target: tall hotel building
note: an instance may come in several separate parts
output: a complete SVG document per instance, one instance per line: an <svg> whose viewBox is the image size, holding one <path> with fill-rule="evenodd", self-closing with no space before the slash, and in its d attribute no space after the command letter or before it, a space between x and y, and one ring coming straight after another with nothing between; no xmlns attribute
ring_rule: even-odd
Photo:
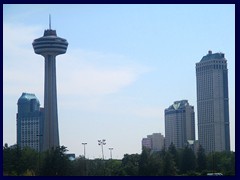
<svg viewBox="0 0 240 180"><path fill-rule="evenodd" d="M174 144L176 148L181 148L185 146L188 142L188 140L195 140L195 128L194 107L189 105L188 101L186 100L183 100L179 101L175 101L174 104L169 107L169 108L165 109L165 144L167 149L170 145L172 143Z"/></svg>
<svg viewBox="0 0 240 180"><path fill-rule="evenodd" d="M19 98L17 103L18 107L17 118L17 143L21 148L28 147L29 147L36 150L37 151L41 151L42 149L42 141L43 127L44 117L43 108L40 108L40 104L38 99L37 98L34 94L24 93L23 92L20 98Z"/></svg>
<svg viewBox="0 0 240 180"><path fill-rule="evenodd" d="M225 58L223 53L213 53L209 50L208 54L203 57L199 63L196 63L196 70L197 92L197 99L198 121L198 134L199 144L201 144L207 153L214 151L230 151L230 145L229 122L229 109L228 86L228 76L227 61Z"/></svg>

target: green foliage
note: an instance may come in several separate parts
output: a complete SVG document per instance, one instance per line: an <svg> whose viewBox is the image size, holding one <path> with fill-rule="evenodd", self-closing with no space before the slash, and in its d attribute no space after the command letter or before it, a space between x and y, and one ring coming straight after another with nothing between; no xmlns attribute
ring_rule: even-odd
<svg viewBox="0 0 240 180"><path fill-rule="evenodd" d="M204 149L203 148L200 144L197 152L197 171L200 172L201 172L206 169L207 165L207 160Z"/></svg>
<svg viewBox="0 0 240 180"><path fill-rule="evenodd" d="M88 160L81 156L77 158L72 162L72 175L77 176L86 176L87 174L87 164L89 163Z"/></svg>
<svg viewBox="0 0 240 180"><path fill-rule="evenodd" d="M35 172L32 170L27 169L24 173L23 176L35 176Z"/></svg>
<svg viewBox="0 0 240 180"><path fill-rule="evenodd" d="M150 165L149 167L150 159L150 149L145 148L144 147L140 156L139 165L139 175L144 176L149 176L150 172Z"/></svg>
<svg viewBox="0 0 240 180"><path fill-rule="evenodd" d="M174 144L172 143L171 143L168 149L168 151L172 156L176 166L176 168L180 166L179 154Z"/></svg>
<svg viewBox="0 0 240 180"><path fill-rule="evenodd" d="M138 171L139 165L140 155L136 154L132 154L132 155L125 154L122 160L121 169L120 175L121 173L121 175L136 176L138 175Z"/></svg>
<svg viewBox="0 0 240 180"><path fill-rule="evenodd" d="M3 168L4 174L9 175L14 175L12 176L19 175L27 175L31 172L34 175L37 170L37 166L36 162L38 162L38 152L35 151L35 150L28 148L21 149L16 145L9 147L8 146L6 143L5 146L3 148Z"/></svg>
<svg viewBox="0 0 240 180"><path fill-rule="evenodd" d="M89 176L104 176L105 174L105 161L101 159L97 159L93 160L89 160L88 173Z"/></svg>
<svg viewBox="0 0 240 180"><path fill-rule="evenodd" d="M113 159L107 160L98 159L90 160L80 156L71 162L66 156L67 148L63 146L41 153L39 153L32 149L28 148L21 149L17 146L8 147L6 143L3 148L3 176L33 176L37 175L50 176L140 176L175 176L179 175L190 176L205 176L210 172L218 172L228 176L235 175L235 152L218 152L210 153L206 155L203 148L200 145L197 154L197 160L192 149L188 147L181 149L176 149L172 143L167 150L163 149L159 152L154 152L147 149L143 149L141 154L125 154L122 160L117 160Z"/></svg>
<svg viewBox="0 0 240 180"><path fill-rule="evenodd" d="M207 156L207 168L209 171L210 172L219 172L223 174L224 175L231 175L231 176L235 175L235 152L212 152L214 153L209 153Z"/></svg>
<svg viewBox="0 0 240 180"><path fill-rule="evenodd" d="M67 151L66 147L62 146L60 147L53 148L50 150L45 152L44 156L44 160L43 165L41 169L41 174L47 176L65 176L69 174L70 168L70 161L65 154L66 150Z"/></svg>
<svg viewBox="0 0 240 180"><path fill-rule="evenodd" d="M122 175L123 169L121 166L122 162L121 160L115 160L111 159L107 161L106 160L105 167L105 176L117 176Z"/></svg>
<svg viewBox="0 0 240 180"><path fill-rule="evenodd" d="M163 158L163 171L162 175L165 176L173 176L177 174L177 170L176 168L174 159L171 153L170 152L166 152Z"/></svg>
<svg viewBox="0 0 240 180"><path fill-rule="evenodd" d="M180 172L184 174L188 172L189 171L195 171L196 167L196 158L194 152L190 147L186 146L182 152L181 155L181 161Z"/></svg>

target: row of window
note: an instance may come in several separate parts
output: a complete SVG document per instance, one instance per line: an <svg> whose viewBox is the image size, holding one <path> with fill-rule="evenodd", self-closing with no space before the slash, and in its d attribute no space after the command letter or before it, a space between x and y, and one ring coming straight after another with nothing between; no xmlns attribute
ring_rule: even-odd
<svg viewBox="0 0 240 180"><path fill-rule="evenodd" d="M219 70L226 69L227 69L227 65L209 65L207 66L197 67L196 70L196 72L205 71L210 70L221 69Z"/></svg>
<svg viewBox="0 0 240 180"><path fill-rule="evenodd" d="M214 60L212 61L208 61L197 63L196 64L197 68L199 66L209 65L214 64L227 64L227 61L225 60L216 60L218 61Z"/></svg>

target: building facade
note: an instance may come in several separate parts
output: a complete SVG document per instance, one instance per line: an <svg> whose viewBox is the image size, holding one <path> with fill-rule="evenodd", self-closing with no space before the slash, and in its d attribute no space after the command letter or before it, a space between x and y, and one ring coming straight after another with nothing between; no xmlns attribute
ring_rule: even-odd
<svg viewBox="0 0 240 180"><path fill-rule="evenodd" d="M223 53L213 53L210 50L207 55L203 57L199 63L196 63L196 70L197 92L197 100L198 122L198 132L199 144L201 144L205 150L205 152L220 151L230 151L230 143L229 120L229 109L228 86L228 76L227 61L225 58Z"/></svg>
<svg viewBox="0 0 240 180"><path fill-rule="evenodd" d="M152 150L153 151L161 151L164 147L164 140L165 140L163 135L160 133L154 133L151 135L147 135L147 138L143 138L142 141L142 147L144 147Z"/></svg>
<svg viewBox="0 0 240 180"><path fill-rule="evenodd" d="M165 109L165 144L167 149L170 145L172 143L174 144L176 148L181 148L188 144L188 140L195 140L195 118L194 107L189 105L188 101L186 100L182 100L180 101L175 101L174 104L169 107L169 108Z"/></svg>
<svg viewBox="0 0 240 180"><path fill-rule="evenodd" d="M34 94L26 93L22 93L21 97L19 98L17 103L18 107L17 118L16 116L17 124L17 143L21 148L28 147L29 147L36 150L37 151L41 151L42 149L42 138L43 130L44 116L44 112L43 108L40 108L40 104L38 99L37 98Z"/></svg>
<svg viewBox="0 0 240 180"><path fill-rule="evenodd" d="M151 138L147 137L148 138L143 138L142 141L142 148L144 148L151 149L152 147L152 142Z"/></svg>

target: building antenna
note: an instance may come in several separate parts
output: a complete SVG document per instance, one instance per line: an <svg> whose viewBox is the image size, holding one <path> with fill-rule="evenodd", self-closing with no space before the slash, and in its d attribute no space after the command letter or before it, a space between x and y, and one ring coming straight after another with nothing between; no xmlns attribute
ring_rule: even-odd
<svg viewBox="0 0 240 180"><path fill-rule="evenodd" d="M49 14L49 28L51 31L51 14Z"/></svg>

